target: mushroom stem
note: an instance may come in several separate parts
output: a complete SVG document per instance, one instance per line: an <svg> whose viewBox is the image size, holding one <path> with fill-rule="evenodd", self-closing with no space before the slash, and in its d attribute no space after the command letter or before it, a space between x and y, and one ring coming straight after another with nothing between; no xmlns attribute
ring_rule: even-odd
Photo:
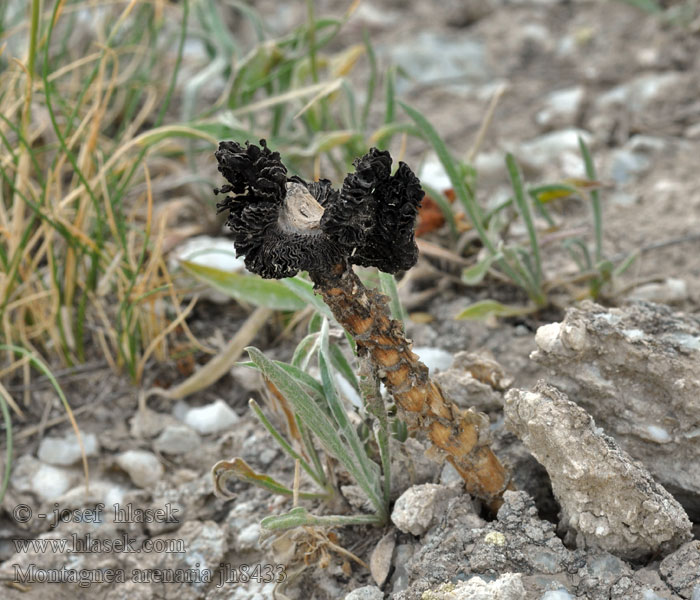
<svg viewBox="0 0 700 600"><path fill-rule="evenodd" d="M471 409L463 411L444 396L439 386L429 379L428 369L411 350L411 342L406 339L402 324L390 317L387 297L374 290L367 289L351 268L340 263L330 272L310 272L317 293L321 294L337 321L354 337L360 356L368 355L374 368L401 410L409 428L426 432L435 449L446 457L464 479L466 490L471 494L484 500L493 512L500 508L502 494L509 486L509 475L489 447L488 417Z"/></svg>

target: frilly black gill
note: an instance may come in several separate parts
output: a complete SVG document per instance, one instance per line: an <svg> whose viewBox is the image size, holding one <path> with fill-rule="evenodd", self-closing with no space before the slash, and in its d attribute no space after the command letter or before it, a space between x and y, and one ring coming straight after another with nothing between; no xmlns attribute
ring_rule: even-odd
<svg viewBox="0 0 700 600"><path fill-rule="evenodd" d="M308 183L297 177L288 178L278 152L272 152L261 139L259 147L246 142L245 147L233 141L221 142L216 154L219 170L229 183L213 191L217 193L234 193L217 204L218 212L229 210L227 225L232 229L237 255L244 256L247 269L265 278L293 277L298 271L323 272L342 262L369 267L373 266L391 274L408 269L416 263L418 252L414 236L416 216L424 193L417 178L406 164L401 161L395 174L391 175L392 160L389 152L373 148L364 156L354 162L355 172L347 175L339 192L333 189L328 180ZM284 206L288 182L304 185L324 210L318 228L295 231L280 227L279 215Z"/></svg>

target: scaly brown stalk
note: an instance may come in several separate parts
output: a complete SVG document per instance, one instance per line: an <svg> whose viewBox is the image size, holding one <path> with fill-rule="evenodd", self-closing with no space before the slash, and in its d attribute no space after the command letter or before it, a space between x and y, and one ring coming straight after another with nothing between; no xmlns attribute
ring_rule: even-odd
<svg viewBox="0 0 700 600"><path fill-rule="evenodd" d="M315 291L321 295L336 319L355 339L359 356L368 355L380 378L402 411L410 429L425 431L434 446L446 454L447 459L461 475L470 494L485 500L491 509L497 510L501 503L501 495L509 487L509 475L489 446L487 417L473 410L462 410L445 397L438 385L429 378L428 369L411 350L411 342L405 338L403 327L398 321L391 319L386 296L365 287L351 268L338 264L333 273L313 274Z"/></svg>

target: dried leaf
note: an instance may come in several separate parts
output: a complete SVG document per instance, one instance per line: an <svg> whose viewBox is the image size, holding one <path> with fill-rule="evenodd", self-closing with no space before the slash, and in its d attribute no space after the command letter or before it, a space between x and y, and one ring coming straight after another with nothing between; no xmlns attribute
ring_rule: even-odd
<svg viewBox="0 0 700 600"><path fill-rule="evenodd" d="M395 532L393 529L382 538L372 552L369 564L371 575L379 587L383 586L387 578L392 565L393 552L396 544L395 536Z"/></svg>

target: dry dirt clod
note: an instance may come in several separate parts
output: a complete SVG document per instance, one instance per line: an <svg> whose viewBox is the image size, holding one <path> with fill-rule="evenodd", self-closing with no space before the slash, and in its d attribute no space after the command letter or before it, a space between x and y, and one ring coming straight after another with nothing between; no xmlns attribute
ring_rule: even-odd
<svg viewBox="0 0 700 600"><path fill-rule="evenodd" d="M673 312L668 306L642 302L611 310L587 301L578 308L570 308L562 322L541 326L536 335L537 350L530 357L538 363L551 368L552 374L546 379L568 394L581 406L634 458L644 463L654 477L678 497L691 516L700 515L700 376L697 371L700 360L700 318Z"/></svg>
<svg viewBox="0 0 700 600"><path fill-rule="evenodd" d="M624 558L637 559L656 553L669 553L691 538L691 524L682 507L662 486L656 483L646 469L618 447L614 440L597 428L591 417L559 390L540 380L532 392L513 389L507 393L505 399L506 427L515 433L546 468L551 478L553 491L562 508L561 522L574 536L579 547L597 547Z"/></svg>

